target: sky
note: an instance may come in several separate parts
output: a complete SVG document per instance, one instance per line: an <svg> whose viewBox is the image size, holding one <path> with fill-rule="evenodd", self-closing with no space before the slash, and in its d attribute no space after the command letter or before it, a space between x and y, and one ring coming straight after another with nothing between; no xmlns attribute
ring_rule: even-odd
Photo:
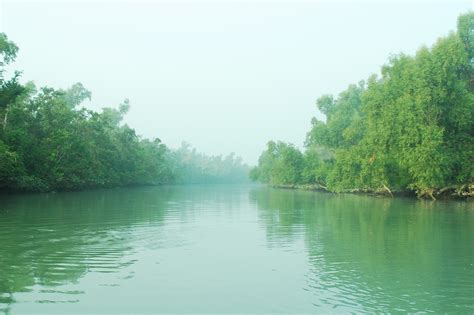
<svg viewBox="0 0 474 315"><path fill-rule="evenodd" d="M318 97L325 94L337 95L349 85L366 79L388 61L389 56L402 52L412 54L423 45L432 45L438 38L455 30L457 15L474 9L473 1L380 1L376 2L279 0L219 0L154 0L117 1L109 0L47 0L0 0L0 32L4 32L21 48L13 68L23 70L23 82L33 80L37 85L66 88L79 81L92 92L92 100L83 105L95 110L105 107L115 107L128 97L132 106L124 121L144 137L159 138L170 147L178 148L183 140L190 143L200 151L212 155L235 153L253 166L269 140L283 140L302 148L312 117L324 118L314 105Z"/></svg>

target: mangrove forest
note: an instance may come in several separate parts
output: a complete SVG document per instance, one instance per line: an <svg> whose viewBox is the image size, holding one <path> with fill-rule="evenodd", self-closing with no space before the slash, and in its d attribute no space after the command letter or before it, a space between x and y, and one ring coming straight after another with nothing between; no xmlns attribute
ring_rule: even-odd
<svg viewBox="0 0 474 315"><path fill-rule="evenodd" d="M390 57L388 63L383 66L380 74L371 76L366 80L351 85L337 96L323 95L317 99L317 108L325 117L324 121L313 117L311 129L307 133L304 152L292 144L279 141L270 141L258 160L258 166L251 170L251 179L275 186L312 188L336 192L370 192L391 194L400 193L415 193L420 197L435 199L441 196L452 197L473 197L474 186L474 12L469 12L458 17L457 31L439 39L432 47L421 47L413 57L402 53Z"/></svg>

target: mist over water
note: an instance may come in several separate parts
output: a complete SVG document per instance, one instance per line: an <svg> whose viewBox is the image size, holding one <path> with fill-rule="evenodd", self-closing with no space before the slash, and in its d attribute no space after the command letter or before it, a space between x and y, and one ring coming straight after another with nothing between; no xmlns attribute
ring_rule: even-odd
<svg viewBox="0 0 474 315"><path fill-rule="evenodd" d="M471 1L441 2L353 3L347 1L137 0L0 0L0 314L129 313L316 313L474 313L474 170L471 162L474 149L472 139L474 104L474 13Z"/></svg>

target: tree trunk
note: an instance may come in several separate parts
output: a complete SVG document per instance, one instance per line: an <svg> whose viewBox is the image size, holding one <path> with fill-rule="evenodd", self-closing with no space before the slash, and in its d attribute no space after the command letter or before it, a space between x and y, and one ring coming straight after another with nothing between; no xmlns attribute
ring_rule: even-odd
<svg viewBox="0 0 474 315"><path fill-rule="evenodd" d="M9 109L8 110L7 108L4 116L3 127L3 131L5 131L7 124L8 115Z"/></svg>
<svg viewBox="0 0 474 315"><path fill-rule="evenodd" d="M384 184L383 183L383 188L384 186L385 190L387 190L391 197L393 198L393 195L390 189Z"/></svg>

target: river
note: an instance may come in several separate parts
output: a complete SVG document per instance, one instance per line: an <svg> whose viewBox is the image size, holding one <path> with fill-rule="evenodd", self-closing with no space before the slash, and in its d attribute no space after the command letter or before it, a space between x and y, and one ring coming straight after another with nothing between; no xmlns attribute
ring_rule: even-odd
<svg viewBox="0 0 474 315"><path fill-rule="evenodd" d="M192 312L216 313L229 312L303 313L392 312L443 312L474 313L474 203L450 201L421 201L413 199L331 194L304 191L272 189L264 186L210 185L128 188L68 193L5 195L0 196L0 313L123 313Z"/></svg>

